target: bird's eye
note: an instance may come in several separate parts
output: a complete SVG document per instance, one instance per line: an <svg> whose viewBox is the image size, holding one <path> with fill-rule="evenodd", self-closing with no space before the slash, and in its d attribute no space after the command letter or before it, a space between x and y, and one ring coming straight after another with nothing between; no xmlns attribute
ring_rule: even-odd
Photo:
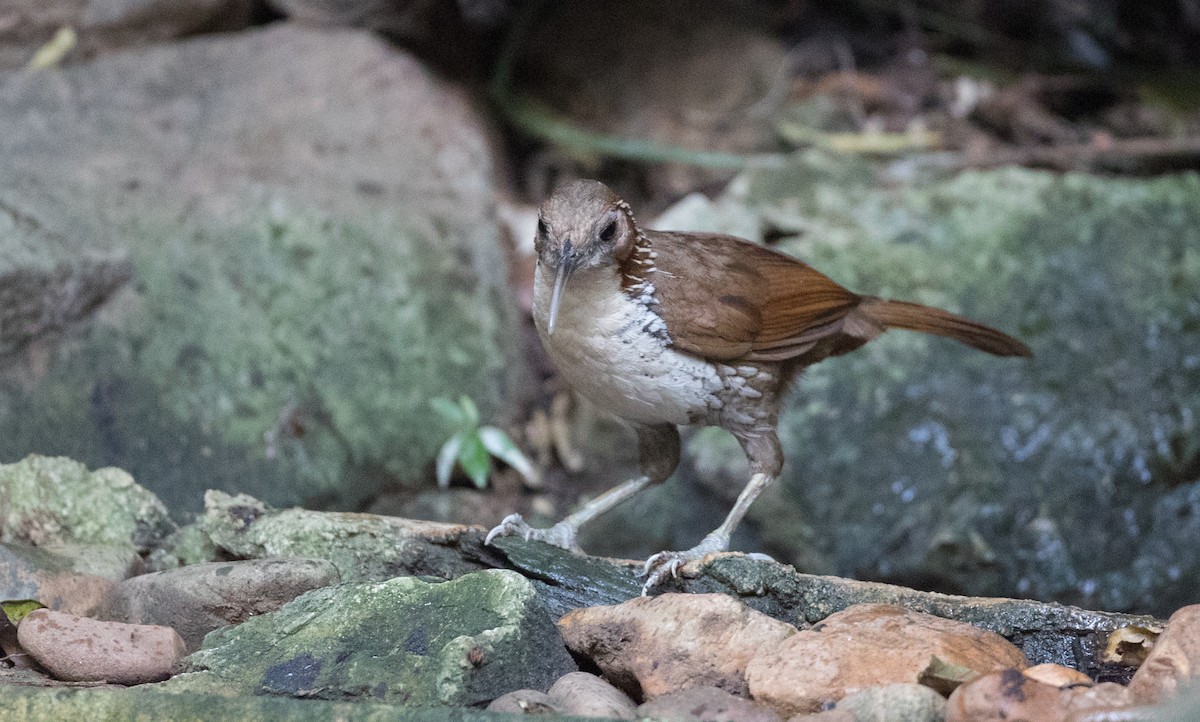
<svg viewBox="0 0 1200 722"><path fill-rule="evenodd" d="M539 217L537 224L537 228L536 232L538 237L542 238L546 237L548 232L545 224L543 220Z"/></svg>
<svg viewBox="0 0 1200 722"><path fill-rule="evenodd" d="M616 220L612 220L600 231L599 236L600 240L607 242L613 239L616 229Z"/></svg>

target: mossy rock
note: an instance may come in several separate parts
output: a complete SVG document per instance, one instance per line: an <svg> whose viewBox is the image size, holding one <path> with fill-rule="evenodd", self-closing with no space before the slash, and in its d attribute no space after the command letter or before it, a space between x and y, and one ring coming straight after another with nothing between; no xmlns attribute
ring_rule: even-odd
<svg viewBox="0 0 1200 722"><path fill-rule="evenodd" d="M90 471L82 463L69 459L31 455L16 464L0 464L0 542L24 544L54 549L74 546L112 549L122 566L131 554L147 555L161 546L176 528L161 500L136 482L126 471L111 467Z"/></svg>
<svg viewBox="0 0 1200 722"><path fill-rule="evenodd" d="M485 702L517 688L546 689L557 678L576 667L530 582L515 572L494 570L469 574L453 581L431 584L409 576L381 582L343 584L309 592L274 612L254 617L239 625L206 636L203 649L186 659L187 673L162 684L163 689L238 695L251 694L337 700L358 700L417 706L466 706Z"/></svg>
<svg viewBox="0 0 1200 722"><path fill-rule="evenodd" d="M895 331L852 354L816 365L798 379L780 430L788 458L777 503L752 508L766 550L786 561L823 558L822 571L968 594L1030 596L1100 608L1165 613L1200 599L1200 551L1194 543L1200 525L1200 175L1189 173L1152 179L1122 179L1010 169L883 183L870 164L812 153L785 166L743 174L714 205L718 211L757 216L759 233L783 238L778 245L856 291L945 307L1013 333L1034 348L1033 360L997 359L942 339Z"/></svg>
<svg viewBox="0 0 1200 722"><path fill-rule="evenodd" d="M0 166L0 279L19 279L41 299L27 308L0 291L0 424L0 461L34 452L127 469L176 513L199 511L204 489L251 493L273 504L354 508L384 485L427 483L435 453L449 432L431 420L430 398L468 394L488 417L496 415L524 389L525 368L512 327L518 322L493 212L496 157L484 119L462 90L439 79L415 58L366 32L285 25L115 53L46 74L0 74Z"/></svg>

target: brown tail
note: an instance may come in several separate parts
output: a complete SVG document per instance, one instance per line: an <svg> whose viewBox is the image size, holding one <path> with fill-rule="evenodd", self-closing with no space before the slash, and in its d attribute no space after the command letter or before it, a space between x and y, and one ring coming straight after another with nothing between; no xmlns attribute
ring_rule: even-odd
<svg viewBox="0 0 1200 722"><path fill-rule="evenodd" d="M887 328L899 328L948 337L980 350L999 356L1012 356L1029 357L1033 354L1027 346L1015 338L990 327L946 311L914 303L877 299L871 299L858 306L868 317Z"/></svg>

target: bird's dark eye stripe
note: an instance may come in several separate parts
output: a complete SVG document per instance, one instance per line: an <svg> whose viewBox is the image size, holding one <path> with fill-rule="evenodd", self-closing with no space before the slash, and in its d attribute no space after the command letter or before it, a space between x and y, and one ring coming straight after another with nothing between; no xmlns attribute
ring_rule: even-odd
<svg viewBox="0 0 1200 722"><path fill-rule="evenodd" d="M546 236L548 231L543 219L539 218L537 224L537 234L540 236Z"/></svg>
<svg viewBox="0 0 1200 722"><path fill-rule="evenodd" d="M600 239L604 241L608 241L612 239L616 229L616 221L612 220L602 229L599 235Z"/></svg>

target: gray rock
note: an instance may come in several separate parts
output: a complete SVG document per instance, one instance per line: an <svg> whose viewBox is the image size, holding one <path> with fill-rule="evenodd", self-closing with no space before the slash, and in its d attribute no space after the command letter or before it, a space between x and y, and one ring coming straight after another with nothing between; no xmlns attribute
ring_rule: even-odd
<svg viewBox="0 0 1200 722"><path fill-rule="evenodd" d="M485 121L465 92L442 81L412 56L366 32L280 26L116 53L47 73L0 73L0 273L13 268L55 303L0 310L0 318L32 318L39 309L53 310L43 328L0 332L8 353L0 355L0 459L37 451L128 469L177 511L197 511L202 489L247 491L277 505L304 503L352 507L383 484L421 481L448 429L430 421L429 399L469 392L488 417L525 387L502 251L492 213L496 156ZM28 262L12 262L42 238L51 248Z"/></svg>
<svg viewBox="0 0 1200 722"><path fill-rule="evenodd" d="M661 696L637 707L637 717L667 722L780 722L783 718L770 708L715 687L697 687Z"/></svg>
<svg viewBox="0 0 1200 722"><path fill-rule="evenodd" d="M849 694L837 702L836 709L850 711L857 722L941 722L946 717L946 699L930 688L917 684L894 684L881 687L868 689Z"/></svg>
<svg viewBox="0 0 1200 722"><path fill-rule="evenodd" d="M274 612L251 618L242 624L209 634L203 649L184 660L187 673L174 678L163 688L171 690L291 696L321 699L358 700L415 706L448 705L464 706L489 701L512 689L545 687L575 666L529 582L514 572L490 571L467 575L451 582L430 584L408 576L375 583L349 583L310 592Z"/></svg>
<svg viewBox="0 0 1200 722"><path fill-rule="evenodd" d="M52 342L55 337L88 317L131 279L133 270L128 260L119 253L80 253L60 238L40 230L34 221L21 217L0 204L0 358L18 352L36 341Z"/></svg>
<svg viewBox="0 0 1200 722"><path fill-rule="evenodd" d="M223 626L241 623L252 616L274 611L303 593L340 582L338 571L327 561L301 559L265 559L201 564L142 575L125 581L114 590L101 609L93 614L99 618L135 624L153 624L169 626L179 632L189 651L198 650L206 634Z"/></svg>
<svg viewBox="0 0 1200 722"><path fill-rule="evenodd" d="M403 575L428 575L447 579L482 569L484 565L475 560L482 543L482 530L458 525L356 513L315 512L302 509L274 510L246 495L231 496L215 491L205 495L206 511L199 523L200 530L219 553L238 558L296 557L327 560L334 565L344 581L384 580Z"/></svg>
<svg viewBox="0 0 1200 722"><path fill-rule="evenodd" d="M1011 169L884 183L870 164L808 153L782 167L751 170L730 185L707 212L741 218L750 210L764 228L786 237L778 244L854 290L943 306L1001 327L1028 342L1036 356L1027 362L993 358L945 340L900 331L889 333L862 351L822 363L805 372L780 432L789 461L779 488L786 503L753 506L761 547L780 560L837 573L972 595L1038 597L1082 606L1166 613L1195 599L1200 582L1200 548L1191 542L1200 527L1200 493L1194 483L1200 408L1200 374L1179 372L1200 367L1200 268L1194 251L1200 219L1200 176L1184 174L1147 180L1106 178ZM738 489L746 481L731 472L712 483Z"/></svg>
<svg viewBox="0 0 1200 722"><path fill-rule="evenodd" d="M129 474L118 468L102 468L91 472L81 463L68 459L31 455L16 463L0 465L0 542L14 542L45 547L61 547L67 545L91 545L116 547L129 553L145 555L161 545L176 530L162 502L152 493L137 484Z"/></svg>

